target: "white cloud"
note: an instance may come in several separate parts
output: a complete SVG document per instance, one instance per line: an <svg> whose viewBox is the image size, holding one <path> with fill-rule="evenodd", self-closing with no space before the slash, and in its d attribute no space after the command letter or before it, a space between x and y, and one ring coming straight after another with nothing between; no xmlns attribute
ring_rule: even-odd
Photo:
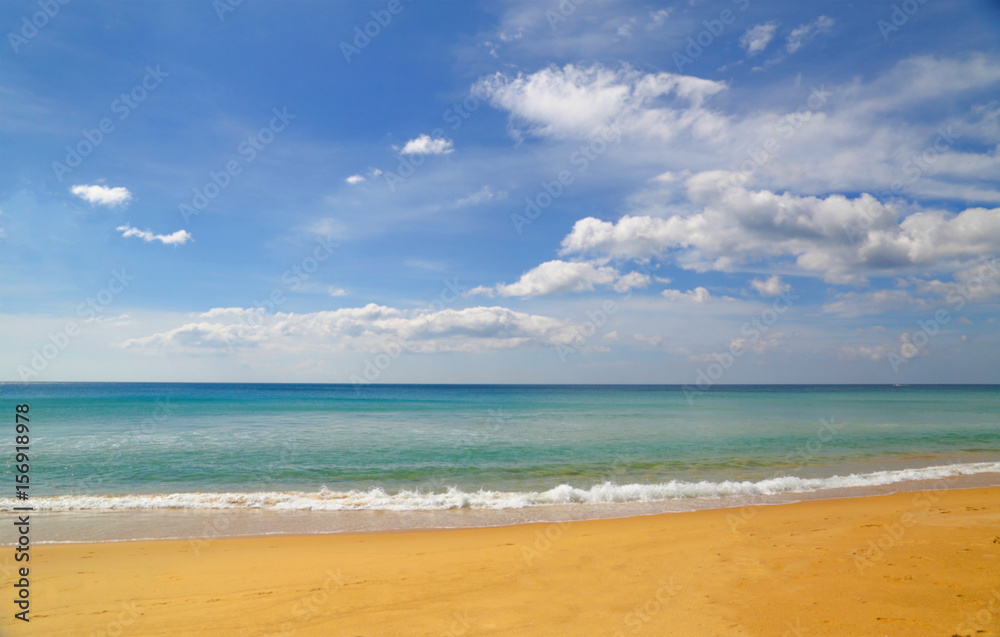
<svg viewBox="0 0 1000 637"><path fill-rule="evenodd" d="M658 27L662 25L670 15L670 9L660 9L654 12L652 10L649 15L650 21L646 27L650 29Z"/></svg>
<svg viewBox="0 0 1000 637"><path fill-rule="evenodd" d="M214 319L222 317L238 318L249 318L260 312L252 308L230 307L225 308L213 308L208 311L198 314L199 318L210 319Z"/></svg>
<svg viewBox="0 0 1000 637"><path fill-rule="evenodd" d="M475 95L508 112L510 132L517 137L534 135L552 139L591 140L616 121L623 134L600 161L609 170L622 170L624 175L692 172L748 166L755 183L774 192L789 191L816 195L837 192L884 193L895 181L903 184L906 198L930 198L993 206L1000 201L1000 191L990 171L1000 166L996 149L1000 137L981 138L1000 127L989 122L1000 119L1000 107L972 109L963 117L956 103L990 103L990 91L1000 79L1000 58L974 54L957 58L918 56L907 58L870 80L855 78L840 84L803 80L800 86L774 98L781 106L761 108L703 95L698 105L675 92L655 96L638 88L660 77L688 77L645 73L623 66L580 65L548 68L520 74L510 71L483 78L474 86ZM756 167L746 153L773 136L779 147ZM953 146L948 154L940 154L939 128L955 133L944 142ZM925 116L934 101L933 113L955 113L954 117ZM725 92L725 83L709 82L712 87Z"/></svg>
<svg viewBox="0 0 1000 637"><path fill-rule="evenodd" d="M880 345L843 346L837 351L838 358L849 360L854 360L858 359L874 361L884 358L890 350L889 346L882 344Z"/></svg>
<svg viewBox="0 0 1000 637"><path fill-rule="evenodd" d="M791 31L787 39L786 50L790 53L794 53L806 43L818 34L828 32L836 21L829 17L824 15L819 17L813 22L801 25Z"/></svg>
<svg viewBox="0 0 1000 637"><path fill-rule="evenodd" d="M885 289L866 292L857 292L853 291L838 293L835 301L825 304L821 309L826 313L846 318L853 318L864 315L880 314L891 311L918 309L926 309L932 305L927 300L916 297L906 290L894 289Z"/></svg>
<svg viewBox="0 0 1000 637"><path fill-rule="evenodd" d="M641 334L633 334L632 336L634 340L645 343L653 347L657 347L665 341L664 337L660 335L648 336Z"/></svg>
<svg viewBox="0 0 1000 637"><path fill-rule="evenodd" d="M478 295L482 295L491 298L496 296L496 290L492 287L484 286L480 285L470 289L462 294L465 297L469 297Z"/></svg>
<svg viewBox="0 0 1000 637"><path fill-rule="evenodd" d="M554 260L543 263L522 275L518 281L512 284L499 284L496 289L501 296L539 296L593 290L595 285L612 285L619 275L612 266L598 266L589 262L571 262Z"/></svg>
<svg viewBox="0 0 1000 637"><path fill-rule="evenodd" d="M990 302L1000 297L1000 260L994 258L982 260L974 265L954 272L951 281L912 277L896 280L897 289L886 289L861 292L849 291L836 294L833 300L822 307L825 313L847 318L901 311L930 311L937 307L964 308L967 304Z"/></svg>
<svg viewBox="0 0 1000 637"><path fill-rule="evenodd" d="M346 183L353 185L359 184L365 182L366 178L360 174L356 174L350 176L345 179Z"/></svg>
<svg viewBox="0 0 1000 637"><path fill-rule="evenodd" d="M673 183L690 177L691 173L687 169L679 172L666 171L653 178L652 181L660 183Z"/></svg>
<svg viewBox="0 0 1000 637"><path fill-rule="evenodd" d="M866 110L878 110L890 114L905 106L921 106L929 99L954 98L956 94L986 88L1000 80L1000 60L976 53L966 58L941 58L929 55L915 56L900 61L889 71L865 86L856 88L861 106Z"/></svg>
<svg viewBox="0 0 1000 637"><path fill-rule="evenodd" d="M775 297L792 289L790 284L784 283L778 275L773 275L765 280L752 279L749 284L762 296L766 298Z"/></svg>
<svg viewBox="0 0 1000 637"><path fill-rule="evenodd" d="M641 73L626 65L614 70L598 64L580 68L571 64L561 68L549 67L528 75L511 76L500 72L479 80L473 89L476 94L486 94L492 106L509 111L516 136L521 135L520 125L533 135L561 138L587 138L598 134L616 124L627 134L668 139L681 132L689 132L702 137L717 134L725 125L725 119L701 106L705 100L726 88L726 83L670 73Z"/></svg>
<svg viewBox="0 0 1000 637"><path fill-rule="evenodd" d="M912 278L907 283L915 287L917 293L935 295L949 304L957 306L959 303L984 302L1000 297L1000 260L996 257L982 259L979 263L958 271L954 273L953 280L949 282Z"/></svg>
<svg viewBox="0 0 1000 637"><path fill-rule="evenodd" d="M339 297L347 295L347 291L343 288L335 286L331 286L327 288L328 294L332 297Z"/></svg>
<svg viewBox="0 0 1000 637"><path fill-rule="evenodd" d="M71 193L86 201L92 205L104 205L110 207L115 207L127 205L132 198L131 192L126 187L109 187L101 185L74 185L71 189Z"/></svg>
<svg viewBox="0 0 1000 637"><path fill-rule="evenodd" d="M482 188L466 197L455 200L455 207L463 207L469 205L476 205L496 199L499 201L507 198L507 192L503 190L494 193L489 186L483 186Z"/></svg>
<svg viewBox="0 0 1000 637"><path fill-rule="evenodd" d="M897 344L886 344L843 346L837 350L837 357L846 360L859 360L878 361L884 359L891 353L905 359L910 359L927 353L926 348L920 348L913 344L911 333L901 333Z"/></svg>
<svg viewBox="0 0 1000 637"><path fill-rule="evenodd" d="M501 41L509 43L518 40L522 38L525 32L525 28L517 28L512 31L514 32L506 31L502 31L498 34Z"/></svg>
<svg viewBox="0 0 1000 637"><path fill-rule="evenodd" d="M727 348L729 351L748 350L758 354L780 347L786 334L779 332L775 332L764 338L749 338L738 337L731 339Z"/></svg>
<svg viewBox="0 0 1000 637"><path fill-rule="evenodd" d="M399 153L404 154L417 154L434 155L451 153L454 149L452 140L441 138L432 138L428 135L422 134L416 138L408 141Z"/></svg>
<svg viewBox="0 0 1000 637"><path fill-rule="evenodd" d="M611 287L617 292L624 293L631 289L639 288L643 288L649 285L651 281L649 276L640 272L631 272L620 276Z"/></svg>
<svg viewBox="0 0 1000 637"><path fill-rule="evenodd" d="M703 287L697 287L692 290L685 292L670 289L661 291L661 295L670 300L676 302L683 302L704 303L710 300L711 296L708 290Z"/></svg>
<svg viewBox="0 0 1000 637"><path fill-rule="evenodd" d="M167 331L124 341L121 347L152 350L179 350L183 351L216 350L240 347L263 347L293 351L342 351L348 349L367 352L382 352L388 342L410 352L485 351L526 346L545 347L569 343L579 338L577 327L567 321L519 312L502 307L476 307L459 310L405 310L371 304L363 307L311 313L283 313L269 314L255 308L218 308L202 314L198 320Z"/></svg>
<svg viewBox="0 0 1000 637"><path fill-rule="evenodd" d="M754 26L749 29L741 36L740 41L741 46L747 50L748 55L754 55L764 50L774 37L777 27L777 23L769 22L770 23L761 24Z"/></svg>
<svg viewBox="0 0 1000 637"><path fill-rule="evenodd" d="M651 282L650 276L637 272L621 274L613 267L592 262L577 262L553 260L541 264L523 274L517 282L510 284L499 284L492 288L481 286L469 291L468 295L478 294L508 296L533 297L595 290L595 286L608 286L619 292L625 292L630 289L645 287Z"/></svg>
<svg viewBox="0 0 1000 637"><path fill-rule="evenodd" d="M717 171L696 174L687 180L687 196L698 210L687 214L675 214L666 218L626 215L614 223L590 217L577 221L570 234L563 239L561 254L593 254L615 258L642 258L666 250L674 250L677 262L684 268L700 271L716 270L729 271L742 265L790 257L799 271L833 282L863 281L866 276L914 267L946 267L950 261L969 259L1000 251L1000 209L970 208L954 215L937 209L917 212L898 220L896 209L865 193L853 199L840 195L807 197L765 190L753 191L733 184L733 173Z"/></svg>
<svg viewBox="0 0 1000 637"><path fill-rule="evenodd" d="M148 230L144 231L126 224L116 228L116 230L122 232L122 236L126 238L131 237L138 237L146 242L159 241L164 244L169 245L182 245L193 239L192 236L187 230L179 230L169 235L155 234Z"/></svg>

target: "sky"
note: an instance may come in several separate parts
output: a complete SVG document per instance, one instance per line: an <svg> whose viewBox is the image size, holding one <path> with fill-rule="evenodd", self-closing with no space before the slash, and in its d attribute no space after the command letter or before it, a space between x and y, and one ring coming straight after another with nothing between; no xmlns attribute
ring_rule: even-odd
<svg viewBox="0 0 1000 637"><path fill-rule="evenodd" d="M0 78L0 380L387 383L678 383L705 390L717 383L998 383L1000 371L1000 5L979 0L839 1L690 0L657 3L590 0L483 2L278 2L223 0L121 2L32 1L3 2Z"/></svg>

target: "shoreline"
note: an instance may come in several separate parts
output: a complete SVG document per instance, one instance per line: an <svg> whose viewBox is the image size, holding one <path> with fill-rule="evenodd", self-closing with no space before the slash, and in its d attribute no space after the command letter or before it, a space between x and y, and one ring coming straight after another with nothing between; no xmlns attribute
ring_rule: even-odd
<svg viewBox="0 0 1000 637"><path fill-rule="evenodd" d="M732 511L747 507L777 506L807 502L865 498L916 492L929 489L934 491L1000 488L1000 473L983 473L926 480L919 480L882 485L747 497L690 498L652 502L585 504L557 504L498 510L467 509L419 510L361 510L333 511L246 509L173 509L34 511L32 516L38 522L31 541L37 545L53 545L263 537L346 535L511 527L531 524L570 523L600 520L616 520L701 511L722 510ZM14 546L5 537L0 548ZM2 511L3 515L14 516L12 511Z"/></svg>
<svg viewBox="0 0 1000 637"><path fill-rule="evenodd" d="M32 622L29 632L2 616L3 634L95 634L194 635L538 635L567 634L592 636L696 634L703 635L803 635L971 635L1000 626L1000 487L911 491L896 494L626 518L465 529L39 545L32 548Z"/></svg>

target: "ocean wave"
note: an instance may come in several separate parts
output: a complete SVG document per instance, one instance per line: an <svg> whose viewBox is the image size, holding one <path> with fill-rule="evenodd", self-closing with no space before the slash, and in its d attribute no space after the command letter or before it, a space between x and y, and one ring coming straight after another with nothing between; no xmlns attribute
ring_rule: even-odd
<svg viewBox="0 0 1000 637"><path fill-rule="evenodd" d="M391 493L379 487L367 490L333 491L323 488L316 492L183 493L134 495L80 495L31 498L31 506L37 511L195 509L265 509L279 511L307 511L385 510L390 511L467 509L499 510L552 505L630 503L650 503L699 498L747 497L814 492L835 489L872 487L985 473L1000 473L1000 462L980 462L814 478L784 476L755 481L674 481L652 484L618 484L606 482L583 489L564 484L540 492L518 492L482 490L468 493L452 486L443 492L400 491ZM0 508L7 510L24 503L11 498L0 499Z"/></svg>

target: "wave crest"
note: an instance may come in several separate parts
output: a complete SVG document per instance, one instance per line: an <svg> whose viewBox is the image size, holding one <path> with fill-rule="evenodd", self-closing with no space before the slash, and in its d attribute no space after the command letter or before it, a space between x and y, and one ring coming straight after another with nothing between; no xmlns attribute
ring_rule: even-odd
<svg viewBox="0 0 1000 637"><path fill-rule="evenodd" d="M937 479L985 473L1000 473L1000 462L982 462L874 472L822 478L777 477L756 481L687 482L675 481L652 484L618 484L606 482L584 489L563 484L541 492L520 492L481 490L469 493L452 486L441 492L406 490L390 493L378 487L367 490L333 491L323 488L316 492L182 493L141 495L80 495L31 498L34 509L53 511L90 510L215 509L266 509L278 511L415 510L481 509L491 510L514 509L537 506L579 504L646 503L701 498L742 497L805 493L834 489L882 486L903 482ZM0 507L9 510L19 503L12 498L0 499Z"/></svg>

